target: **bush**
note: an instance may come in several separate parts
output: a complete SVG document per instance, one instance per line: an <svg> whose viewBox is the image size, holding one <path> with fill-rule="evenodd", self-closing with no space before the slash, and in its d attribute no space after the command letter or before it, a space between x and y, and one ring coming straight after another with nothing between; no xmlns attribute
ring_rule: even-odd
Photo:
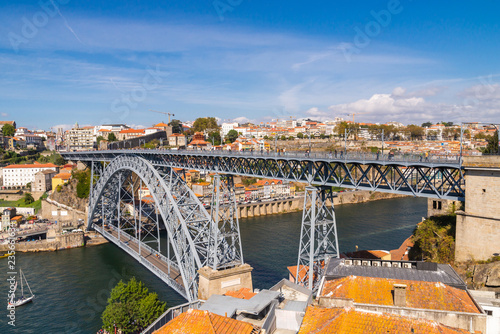
<svg viewBox="0 0 500 334"><path fill-rule="evenodd" d="M103 328L110 333L114 333L114 325L122 333L138 333L147 327L163 313L166 306L166 303L160 301L156 293L150 293L143 283L133 278L127 283L121 281L115 286L111 292L107 305L102 315Z"/></svg>
<svg viewBox="0 0 500 334"><path fill-rule="evenodd" d="M409 257L414 260L422 260L443 263L454 263L455 241L456 215L448 215L446 216L438 216L429 218L418 225L413 234L413 239L414 245L410 252Z"/></svg>

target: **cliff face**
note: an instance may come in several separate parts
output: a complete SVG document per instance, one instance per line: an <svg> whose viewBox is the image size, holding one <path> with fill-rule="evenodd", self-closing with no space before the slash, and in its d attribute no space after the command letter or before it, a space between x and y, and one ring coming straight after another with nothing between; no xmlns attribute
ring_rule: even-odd
<svg viewBox="0 0 500 334"><path fill-rule="evenodd" d="M82 199L77 197L77 193L76 188L78 180L71 179L67 184L63 186L60 192L54 189L52 193L49 198L60 203L74 208L80 211L86 212L85 211L88 204L88 198Z"/></svg>

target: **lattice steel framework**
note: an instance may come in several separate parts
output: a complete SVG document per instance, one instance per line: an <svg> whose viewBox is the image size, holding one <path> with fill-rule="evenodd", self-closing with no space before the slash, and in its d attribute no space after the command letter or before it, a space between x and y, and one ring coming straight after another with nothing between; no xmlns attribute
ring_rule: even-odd
<svg viewBox="0 0 500 334"><path fill-rule="evenodd" d="M182 178L171 167L159 166L155 167L148 161L142 157L127 155L121 155L109 163L91 162L91 175L92 183L89 199L89 207L88 228L94 228L135 258L163 280L170 286L190 301L197 299L198 283L198 269L204 266L214 264L216 269L224 268L242 263L241 248L233 249L238 243L228 244L225 239L220 240L226 230L220 231L202 204L187 186ZM236 261L234 254L239 254L240 262ZM237 234L239 241L239 228L232 231ZM166 236L160 232L164 227L166 231ZM214 260L212 254L218 255ZM210 242L216 239L220 242Z"/></svg>
<svg viewBox="0 0 500 334"><path fill-rule="evenodd" d="M233 177L229 175L222 176L218 174L214 176L214 190L211 201L211 217L215 224L212 226L217 227L211 235L214 236L214 244L213 249L218 252L209 258L214 262L208 264L214 269L220 269L244 263L240 236L236 202Z"/></svg>
<svg viewBox="0 0 500 334"><path fill-rule="evenodd" d="M305 194L298 260L296 275L296 282L314 291L318 288L318 284L324 272L326 260L331 257L339 257L339 252L333 198L331 190L325 187L318 188L307 186L305 190Z"/></svg>
<svg viewBox="0 0 500 334"><path fill-rule="evenodd" d="M463 201L465 196L464 189L465 184L463 172L460 163L441 161L432 162L420 161L387 161L356 159L334 159L326 157L321 158L287 155L289 156L259 156L220 154L216 152L144 150L133 150L134 154L140 155L157 166L164 166L211 171L224 174L271 178L299 182L309 182L313 185L364 189L374 191L397 193L422 197L429 197ZM129 152L125 150L108 151L76 152L62 153L65 159L79 161L110 161L120 155Z"/></svg>

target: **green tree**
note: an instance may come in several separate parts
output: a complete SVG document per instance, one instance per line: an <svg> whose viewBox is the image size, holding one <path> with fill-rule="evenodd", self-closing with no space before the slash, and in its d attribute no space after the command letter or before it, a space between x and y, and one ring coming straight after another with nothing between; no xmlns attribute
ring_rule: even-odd
<svg viewBox="0 0 500 334"><path fill-rule="evenodd" d="M116 135L112 132L108 134L108 141L111 142L117 141Z"/></svg>
<svg viewBox="0 0 500 334"><path fill-rule="evenodd" d="M421 127L426 128L431 126L432 125L434 124L431 122L424 122L426 123L422 123Z"/></svg>
<svg viewBox="0 0 500 334"><path fill-rule="evenodd" d="M26 204L30 204L34 202L34 199L31 193L27 192L24 195L23 199L25 203Z"/></svg>
<svg viewBox="0 0 500 334"><path fill-rule="evenodd" d="M114 333L114 325L122 333L138 333L149 325L164 312L166 304L160 301L156 293L150 293L143 283L133 278L126 284L121 280L112 290L106 307L101 318L103 322L103 328L110 333Z"/></svg>
<svg viewBox="0 0 500 334"><path fill-rule="evenodd" d="M421 138L423 137L425 132L423 128L417 125L416 125L411 124L406 127L406 131L410 133L411 140L412 139L416 139Z"/></svg>
<svg viewBox="0 0 500 334"><path fill-rule="evenodd" d="M488 136L486 139L488 143L487 147L483 150L483 153L490 154L494 154L499 152L499 135L497 130L493 136Z"/></svg>
<svg viewBox="0 0 500 334"><path fill-rule="evenodd" d="M319 139L325 139L326 135L325 137L325 134L321 133L319 137L321 138Z"/></svg>
<svg viewBox="0 0 500 334"><path fill-rule="evenodd" d="M5 124L2 128L2 132L4 136L11 137L15 135L16 130L14 126L10 124Z"/></svg>
<svg viewBox="0 0 500 334"><path fill-rule="evenodd" d="M297 134L297 138L302 139L304 138L304 134L300 132L298 133Z"/></svg>
<svg viewBox="0 0 500 334"><path fill-rule="evenodd" d="M168 125L172 127L172 133L182 133L182 129L183 130L181 121L176 119L173 119Z"/></svg>
<svg viewBox="0 0 500 334"><path fill-rule="evenodd" d="M198 118L195 120L191 129L191 132L199 132L210 131L219 130L219 125L218 127L217 120L213 117L207 117L203 118Z"/></svg>
<svg viewBox="0 0 500 334"><path fill-rule="evenodd" d="M104 138L103 136L99 136L96 138L97 146L99 146L100 142L105 139Z"/></svg>
<svg viewBox="0 0 500 334"><path fill-rule="evenodd" d="M285 135L282 135L280 138L280 140L284 141L288 139L287 138Z"/></svg>
<svg viewBox="0 0 500 334"><path fill-rule="evenodd" d="M237 131L233 129L231 130L227 133L226 138L230 141L228 142L232 143L237 139L239 135Z"/></svg>
<svg viewBox="0 0 500 334"><path fill-rule="evenodd" d="M73 171L72 175L77 181L77 188L76 186L77 193L77 197L82 198L86 198L89 196L90 186L90 170L86 169L88 170L80 171Z"/></svg>
<svg viewBox="0 0 500 334"><path fill-rule="evenodd" d="M206 140L213 144L216 145L220 145L221 143L221 137L219 132L217 131L211 131L208 136L208 140Z"/></svg>

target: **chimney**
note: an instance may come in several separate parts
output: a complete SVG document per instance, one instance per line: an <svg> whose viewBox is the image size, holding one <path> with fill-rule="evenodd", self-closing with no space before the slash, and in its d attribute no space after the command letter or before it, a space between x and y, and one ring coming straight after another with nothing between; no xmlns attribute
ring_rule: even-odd
<svg viewBox="0 0 500 334"><path fill-rule="evenodd" d="M394 284L394 306L402 307L406 307L406 290L407 286L404 284Z"/></svg>

